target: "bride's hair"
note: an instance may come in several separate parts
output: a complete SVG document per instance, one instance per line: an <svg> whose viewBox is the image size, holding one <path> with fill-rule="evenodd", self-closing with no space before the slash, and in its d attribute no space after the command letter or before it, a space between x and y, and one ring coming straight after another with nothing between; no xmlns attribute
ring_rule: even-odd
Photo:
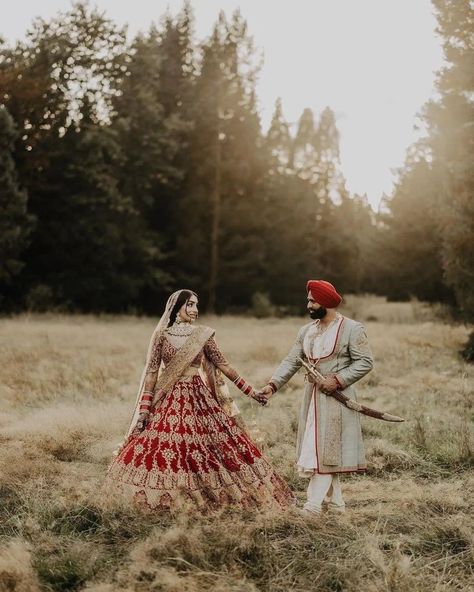
<svg viewBox="0 0 474 592"><path fill-rule="evenodd" d="M170 319L168 323L168 327L172 325L175 321L178 313L181 307L188 301L191 296L198 298L197 294L193 291L184 289L180 293L176 302L170 314Z"/></svg>

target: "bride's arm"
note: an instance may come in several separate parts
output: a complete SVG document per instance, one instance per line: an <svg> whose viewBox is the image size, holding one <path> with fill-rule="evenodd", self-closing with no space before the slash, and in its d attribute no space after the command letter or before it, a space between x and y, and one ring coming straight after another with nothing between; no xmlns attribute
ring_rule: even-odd
<svg viewBox="0 0 474 592"><path fill-rule="evenodd" d="M204 352L206 356L212 363L216 367L246 395L252 397L262 404L265 404L262 398L258 396L253 387L242 378L239 374L229 363L220 350L214 338L212 336L204 347Z"/></svg>
<svg viewBox="0 0 474 592"><path fill-rule="evenodd" d="M153 346L151 357L147 367L139 402L139 415L136 428L140 431L144 426L149 416L154 395L154 391L161 361L162 349L162 338L160 338Z"/></svg>

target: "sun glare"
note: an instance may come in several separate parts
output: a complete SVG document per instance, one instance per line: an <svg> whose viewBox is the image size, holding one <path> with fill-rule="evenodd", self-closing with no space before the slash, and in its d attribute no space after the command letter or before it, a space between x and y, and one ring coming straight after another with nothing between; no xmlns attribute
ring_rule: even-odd
<svg viewBox="0 0 474 592"><path fill-rule="evenodd" d="M327 105L335 111L340 135L342 167L350 192L368 195L370 203L376 208L383 193L390 193L393 186L393 170L403 165L406 151L416 138L415 126L417 113L433 94L434 73L442 65L442 51L435 30L436 24L430 0L299 0L283 2L244 0L192 0L196 21L196 37L201 39L209 35L220 9L230 16L238 7L247 21L256 45L263 53L264 63L258 84L259 104L263 127L267 128L277 98L282 97L284 114L294 129L304 108L311 107L317 116ZM145 30L169 8L172 13L179 11L183 4L182 0L153 3L139 1L133 4L113 0L95 0L98 6L117 22L129 24L130 35ZM70 3L66 0L44 0L39 7L35 1L15 3L3 20L1 33L9 39L21 38L35 16L51 17L58 9L67 9Z"/></svg>

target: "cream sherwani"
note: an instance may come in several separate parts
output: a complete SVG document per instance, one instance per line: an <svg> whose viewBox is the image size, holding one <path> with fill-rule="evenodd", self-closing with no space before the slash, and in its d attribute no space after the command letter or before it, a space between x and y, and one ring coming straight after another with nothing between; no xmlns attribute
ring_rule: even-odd
<svg viewBox="0 0 474 592"><path fill-rule="evenodd" d="M310 477L314 475L333 475L339 473L365 471L366 465L359 414L345 407L333 398L324 394L307 378L304 395L301 406L298 429L296 461L300 475ZM271 382L279 389L292 377L301 366L300 357L309 361L324 375L335 374L342 385L347 396L356 399L355 389L352 385L372 369L373 361L365 330L362 324L339 314L334 323L323 332L319 332L319 321L314 321L302 327L298 333L296 341L286 358L281 363L271 378ZM331 480L327 478L328 489L331 485Z"/></svg>
<svg viewBox="0 0 474 592"><path fill-rule="evenodd" d="M316 429L315 389L313 389L307 415L306 424L303 436L300 454L297 463L298 472L302 476L311 476L317 468ZM325 331L319 332L319 323L312 323L304 337L303 344L303 349L307 357L318 360L330 355L333 349L343 316L339 316L335 320Z"/></svg>

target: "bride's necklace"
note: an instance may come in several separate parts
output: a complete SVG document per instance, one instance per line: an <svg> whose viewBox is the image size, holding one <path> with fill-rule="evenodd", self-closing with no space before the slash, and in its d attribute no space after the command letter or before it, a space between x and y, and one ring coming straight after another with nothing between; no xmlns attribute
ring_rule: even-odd
<svg viewBox="0 0 474 592"><path fill-rule="evenodd" d="M183 322L177 323L175 322L172 326L167 329L168 334L173 336L180 337L186 337L192 334L193 327L190 322Z"/></svg>

